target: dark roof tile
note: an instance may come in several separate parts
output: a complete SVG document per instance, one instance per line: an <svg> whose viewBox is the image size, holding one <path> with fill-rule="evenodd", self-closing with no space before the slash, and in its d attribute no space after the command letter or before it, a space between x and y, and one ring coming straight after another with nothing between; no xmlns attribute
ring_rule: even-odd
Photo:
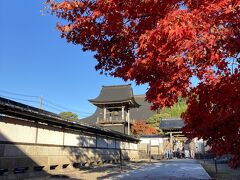
<svg viewBox="0 0 240 180"><path fill-rule="evenodd" d="M102 86L101 92L100 93L98 97L94 99L88 100L95 105L100 104L117 103L119 103L133 101L132 103L137 107L139 106L134 100L134 98L132 90L130 83L129 85L107 86Z"/></svg>
<svg viewBox="0 0 240 180"><path fill-rule="evenodd" d="M180 118L164 118L166 119L162 119L160 123L160 129L164 130L171 129L181 129L184 125L184 123L182 119Z"/></svg>
<svg viewBox="0 0 240 180"><path fill-rule="evenodd" d="M146 120L155 114L156 114L156 112L151 110L150 109L151 104L146 101L145 100L145 95L136 95L138 96L134 96L135 101L141 106L137 108L134 108L130 109L130 118L134 120ZM102 110L99 108L97 108L94 114L88 117L81 119L81 121L90 124L95 124L97 120L97 117L102 117ZM119 115L121 116L121 112Z"/></svg>

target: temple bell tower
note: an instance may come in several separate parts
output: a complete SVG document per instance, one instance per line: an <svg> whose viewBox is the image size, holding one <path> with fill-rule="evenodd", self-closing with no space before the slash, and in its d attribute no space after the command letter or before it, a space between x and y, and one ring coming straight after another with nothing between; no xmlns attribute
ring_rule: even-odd
<svg viewBox="0 0 240 180"><path fill-rule="evenodd" d="M130 128L132 123L133 123L131 119L130 118L130 109L133 108L138 108L140 105L136 102L134 98L132 89L130 84L128 85L106 86L102 86L101 92L100 92L99 96L94 99L89 100L90 102L96 106L101 109L101 112L97 118L97 124L104 127L130 135Z"/></svg>

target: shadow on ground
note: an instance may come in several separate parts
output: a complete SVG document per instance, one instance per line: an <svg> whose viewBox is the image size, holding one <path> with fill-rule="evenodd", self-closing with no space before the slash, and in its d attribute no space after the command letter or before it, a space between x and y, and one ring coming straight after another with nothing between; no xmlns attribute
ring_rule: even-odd
<svg viewBox="0 0 240 180"><path fill-rule="evenodd" d="M240 168L236 169L232 169L226 164L228 163L218 163L217 166L217 171L216 173L216 169L215 165L214 160L210 160L202 161L204 160L199 160L199 161L203 167L213 179L221 180L225 180L229 179L234 180L239 180L240 178Z"/></svg>

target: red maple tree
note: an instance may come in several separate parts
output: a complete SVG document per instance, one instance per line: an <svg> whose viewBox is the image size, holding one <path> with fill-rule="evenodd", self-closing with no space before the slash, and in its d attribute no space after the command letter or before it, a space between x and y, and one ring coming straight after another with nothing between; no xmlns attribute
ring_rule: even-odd
<svg viewBox="0 0 240 180"><path fill-rule="evenodd" d="M131 127L131 132L135 135L148 135L159 134L157 130L153 127L149 126L151 125L146 124L146 122L142 121L135 121Z"/></svg>
<svg viewBox="0 0 240 180"><path fill-rule="evenodd" d="M57 27L61 33L61 37L74 44L80 44L84 50L94 51L98 63L95 68L101 72L128 80L134 80L138 84L149 84L149 88L146 94L148 101L152 102L153 109L171 106L178 101L179 96L188 98L188 109L183 116L186 125L185 130L189 136L195 136L204 138L217 154L231 153L235 164L240 164L240 151L238 139L240 127L238 109L240 74L239 73L240 31L240 0L167 0L163 1L153 0L81 0L77 1L54 2L50 3L52 12L58 17L65 20L62 24L58 23ZM199 80L199 84L195 87L190 83L193 76Z"/></svg>
<svg viewBox="0 0 240 180"><path fill-rule="evenodd" d="M188 101L189 102L187 110L183 115L184 120L186 125L184 128L185 132L192 138L197 137L204 139L206 139L208 144L212 146L212 150L218 155L227 154L231 154L233 157L230 163L231 167L238 167L240 162L240 128L240 85L239 81L240 76L238 74L234 74L229 77L227 76L221 78L213 84L206 85L200 84Z"/></svg>

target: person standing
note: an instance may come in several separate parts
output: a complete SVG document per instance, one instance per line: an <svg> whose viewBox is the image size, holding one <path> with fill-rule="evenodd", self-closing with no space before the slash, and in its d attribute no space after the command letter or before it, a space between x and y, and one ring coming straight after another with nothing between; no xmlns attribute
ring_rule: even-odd
<svg viewBox="0 0 240 180"><path fill-rule="evenodd" d="M177 141L175 140L173 140L173 158L177 158Z"/></svg>
<svg viewBox="0 0 240 180"><path fill-rule="evenodd" d="M192 140L189 145L190 152L190 156L193 160L195 158L195 154L196 148L194 141Z"/></svg>
<svg viewBox="0 0 240 180"><path fill-rule="evenodd" d="M171 144L169 140L167 140L165 144L165 150L166 158L169 159L170 159L171 149Z"/></svg>
<svg viewBox="0 0 240 180"><path fill-rule="evenodd" d="M182 149L182 145L180 141L178 139L177 144L177 158L182 158L182 152L181 154L183 147Z"/></svg>
<svg viewBox="0 0 240 180"><path fill-rule="evenodd" d="M189 142L187 139L184 143L184 154L185 158L189 158L190 157L189 154Z"/></svg>

